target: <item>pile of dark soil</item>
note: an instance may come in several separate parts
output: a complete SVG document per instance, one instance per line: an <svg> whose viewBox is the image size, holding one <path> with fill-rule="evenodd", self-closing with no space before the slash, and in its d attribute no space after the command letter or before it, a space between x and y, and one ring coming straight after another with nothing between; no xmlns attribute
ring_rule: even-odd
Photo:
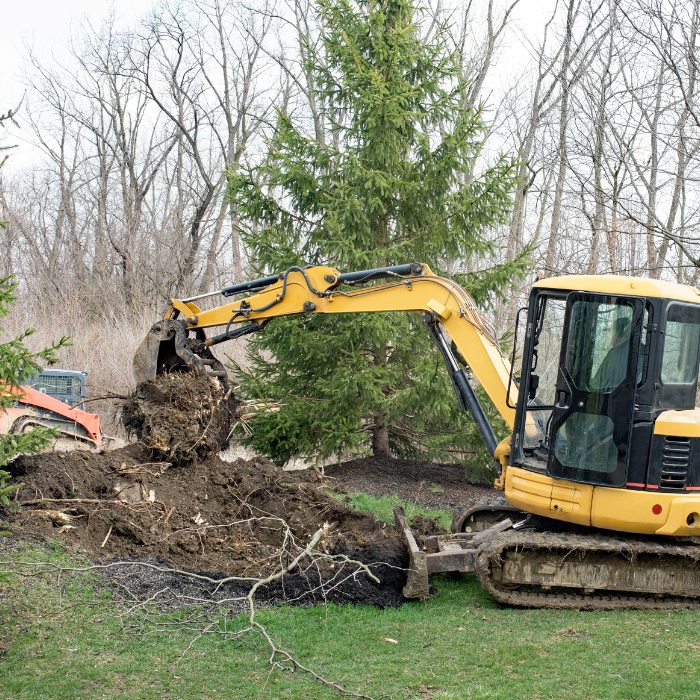
<svg viewBox="0 0 700 700"><path fill-rule="evenodd" d="M309 563L260 591L257 600L309 604L326 600L387 606L400 604L408 560L405 547L394 531L371 515L347 507L311 482L316 475L308 472L284 472L263 458L224 463L215 452L197 463L189 458L177 464L162 461L162 451L137 443L122 449L97 455L87 452L53 453L19 457L10 467L14 479L25 483L17 498L25 504L22 512L5 515L22 528L19 535L26 541L60 537L73 547L85 551L93 561L133 559L164 562L187 571L259 578L275 573L296 548L289 540L280 518L288 524L295 544L304 547L318 529L327 525L327 534L320 546L328 554L342 554L367 564L380 581L378 585L356 566L325 560ZM131 573L119 582L132 594L147 593L164 584L164 579L139 567L131 567ZM162 398L157 394L137 411L149 421L151 433L164 428L157 411L149 412ZM174 435L181 428L173 417L164 443L172 453L178 454ZM249 590L250 583L236 584L233 590ZM198 451L190 439L187 455ZM191 582L180 582L185 589ZM169 578L165 585L175 585Z"/></svg>
<svg viewBox="0 0 700 700"><path fill-rule="evenodd" d="M419 514L414 517L411 524L411 529L416 539L419 546L423 546L427 537L448 534L448 531L440 525L438 518L429 518Z"/></svg>
<svg viewBox="0 0 700 700"><path fill-rule="evenodd" d="M139 441L168 461L178 464L204 460L211 454L217 454L228 445L232 424L240 404L231 391L215 378L204 378L191 373L174 373L162 375L153 380L139 384L135 391L123 405L121 419L128 434L136 436Z"/></svg>
<svg viewBox="0 0 700 700"><path fill-rule="evenodd" d="M228 443L232 422L236 420L241 405L218 379L173 373L139 385L122 410L123 424L139 442L122 449L95 455L88 452L54 453L20 457L9 468L15 480L25 484L15 495L24 506L21 512L9 508L3 517L20 527L21 539L39 541L59 537L97 562L131 561L129 565L108 569L111 581L126 597L141 600L169 595L171 603L195 598L201 601L245 595L254 581L279 572L322 527L325 534L318 548L337 559L305 559L297 569L258 590L257 601L307 604L328 601L390 606L401 603L408 557L404 544L393 528L378 521L373 515L347 507L318 486L314 471L284 472L263 458L225 462L217 456ZM325 468L336 490L362 491L378 496L397 493L402 499L442 507L456 506L491 490L468 484L461 466L418 461L368 458ZM219 587L138 565L149 562L219 578L233 576L245 579ZM444 531L436 521L417 516L411 525L419 542ZM348 558L365 563L381 582L377 583Z"/></svg>
<svg viewBox="0 0 700 700"><path fill-rule="evenodd" d="M350 492L364 492L378 497L397 494L401 500L424 504L428 506L450 509L460 507L466 502L494 492L492 485L483 481L472 483L466 478L464 469L460 464L436 463L427 461L369 457L326 466L325 473L333 478L332 483L334 488L344 489Z"/></svg>

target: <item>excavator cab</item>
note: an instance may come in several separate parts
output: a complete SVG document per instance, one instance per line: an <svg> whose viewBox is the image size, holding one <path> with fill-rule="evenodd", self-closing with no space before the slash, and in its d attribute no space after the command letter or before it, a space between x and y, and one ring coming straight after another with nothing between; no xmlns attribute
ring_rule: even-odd
<svg viewBox="0 0 700 700"><path fill-rule="evenodd" d="M572 277L539 281L532 289L528 306L518 313L518 331L524 344L510 460L510 465L570 482L628 489L671 491L700 490L700 433L694 415L700 358L700 294L691 288L650 280L602 277ZM669 419L676 419L676 430L666 430Z"/></svg>

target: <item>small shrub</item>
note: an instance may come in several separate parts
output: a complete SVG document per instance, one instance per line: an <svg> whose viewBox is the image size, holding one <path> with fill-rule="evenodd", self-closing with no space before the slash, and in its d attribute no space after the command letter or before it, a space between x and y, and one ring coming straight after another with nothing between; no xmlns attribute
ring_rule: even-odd
<svg viewBox="0 0 700 700"><path fill-rule="evenodd" d="M9 497L10 494L20 489L24 484L22 483L18 484L6 485L7 480L11 477L10 473L0 469L0 501L3 505L10 506L11 504Z"/></svg>

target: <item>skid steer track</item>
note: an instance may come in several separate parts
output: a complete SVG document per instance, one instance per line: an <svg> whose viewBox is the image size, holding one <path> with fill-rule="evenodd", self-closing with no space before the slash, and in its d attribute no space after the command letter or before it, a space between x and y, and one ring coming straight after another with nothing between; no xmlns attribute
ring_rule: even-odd
<svg viewBox="0 0 700 700"><path fill-rule="evenodd" d="M700 609L700 546L688 543L671 544L650 539L618 538L596 535L519 532L510 530L496 534L480 546L476 564L476 574L485 590L501 603L520 607L591 610L638 609Z"/></svg>

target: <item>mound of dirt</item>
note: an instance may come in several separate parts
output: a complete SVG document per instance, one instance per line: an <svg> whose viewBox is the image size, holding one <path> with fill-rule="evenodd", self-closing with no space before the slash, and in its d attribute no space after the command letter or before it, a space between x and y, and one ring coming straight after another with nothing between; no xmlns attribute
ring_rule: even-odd
<svg viewBox="0 0 700 700"><path fill-rule="evenodd" d="M427 537L448 534L448 531L440 525L438 518L430 518L419 514L414 517L411 524L411 529L416 539L419 546L423 546Z"/></svg>
<svg viewBox="0 0 700 700"><path fill-rule="evenodd" d="M379 522L374 516L349 508L310 481L316 476L307 472L284 472L263 458L225 462L212 452L206 458L189 431L185 449L176 440L182 426L171 416L187 409L173 390L173 376L165 389L162 382L142 392L144 406L134 406L127 415L141 417L149 425L140 430L145 443L98 455L87 452L53 453L20 457L10 467L14 479L25 483L17 496L25 508L6 517L21 528L21 538L40 540L57 537L86 552L93 561L132 559L163 562L180 569L259 579L275 572L325 524L327 533L319 546L328 554L340 554L365 563L380 580L378 585L355 565L324 559L312 564L308 560L298 569L259 591L258 600L307 604L326 600L387 606L400 604L408 560L405 548L393 529ZM131 593L157 591L164 579L135 566L123 583ZM202 425L207 402L227 400L213 388L211 395L199 398L190 384L190 398L200 412L187 425ZM162 460L162 455L187 455L178 465ZM238 582L230 585L237 590L249 590L250 583ZM176 407L169 413L156 410L171 403ZM160 418L170 414L171 426Z"/></svg>
<svg viewBox="0 0 700 700"><path fill-rule="evenodd" d="M158 376L155 380L140 383L127 401L123 404L121 417L128 434L136 436L145 446L159 454L162 458L177 464L205 460L210 454L217 454L228 445L232 422L236 416L236 410L239 405L231 390L226 388L215 378L204 378L191 373L172 373Z"/></svg>
<svg viewBox="0 0 700 700"><path fill-rule="evenodd" d="M474 483L466 477L464 468L461 464L439 463L419 460L367 457L344 462L340 465L331 463L325 467L325 474L332 478L334 488L338 489L343 488L350 492L361 492L380 497L395 494L402 500L420 504L433 508L445 508L450 509L462 506L463 502L494 494L493 486L489 483Z"/></svg>

